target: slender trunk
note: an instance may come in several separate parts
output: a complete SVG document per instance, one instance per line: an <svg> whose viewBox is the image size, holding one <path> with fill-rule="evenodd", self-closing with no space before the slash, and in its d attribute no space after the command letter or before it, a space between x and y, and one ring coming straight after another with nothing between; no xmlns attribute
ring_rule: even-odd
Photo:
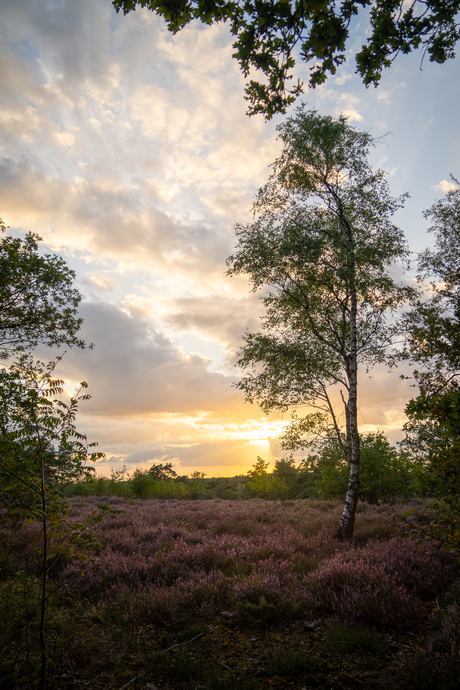
<svg viewBox="0 0 460 690"><path fill-rule="evenodd" d="M349 384L349 393L346 410L347 445L350 470L346 500L338 531L338 536L341 541L352 541L356 510L359 496L360 480L360 444L358 428L357 385L357 315L358 307L356 285L356 267L353 231L346 217L342 205L339 199L338 204L340 224L345 235L348 254L348 267L350 283L349 347L346 359L346 367Z"/></svg>
<svg viewBox="0 0 460 690"><path fill-rule="evenodd" d="M338 531L338 536L341 541L352 541L356 509L359 497L360 479L360 443L358 430L357 387L357 339L356 335L357 304L356 291L353 290L351 296L350 323L350 351L347 369L349 381L349 396L346 405L346 430L348 457L350 469L347 494L343 512Z"/></svg>
<svg viewBox="0 0 460 690"><path fill-rule="evenodd" d="M46 504L44 465L43 454L41 458L42 468L41 484L42 506L43 555L42 585L41 598L41 608L39 634L40 642L40 679L39 686L40 690L45 690L46 671L47 663L46 651L45 628L46 600L47 576L47 527Z"/></svg>

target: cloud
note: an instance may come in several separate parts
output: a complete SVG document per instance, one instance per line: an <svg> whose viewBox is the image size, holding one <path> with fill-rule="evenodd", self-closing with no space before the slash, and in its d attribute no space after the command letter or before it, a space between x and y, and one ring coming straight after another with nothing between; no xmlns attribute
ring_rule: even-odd
<svg viewBox="0 0 460 690"><path fill-rule="evenodd" d="M94 274L90 275L86 275L83 282L89 283L90 287L95 288L99 291L108 293L113 292L115 285L114 279L106 275L100 274Z"/></svg>
<svg viewBox="0 0 460 690"><path fill-rule="evenodd" d="M117 417L154 416L158 414L172 414L185 416L210 415L219 418L237 414L243 403L242 395L231 386L237 377L224 375L210 370L210 360L197 354L186 355L161 333L156 324L141 315L127 313L118 307L108 303L85 303L80 311L85 321L80 335L87 341L95 343L94 350L77 351L73 350L66 355L62 365L65 376L73 381L88 380L95 395L86 406L85 412L106 417Z"/></svg>
<svg viewBox="0 0 460 690"><path fill-rule="evenodd" d="M224 259L231 250L232 225L248 215L254 193L267 176L268 165L280 150L271 126L245 116L242 97L242 78L231 56L228 26L217 25L208 30L196 24L172 38L161 19L146 10L116 16L109 0L70 2L42 6L37 0L25 0L21 3L2 2L2 23L7 40L3 46L1 83L2 121L0 144L2 152L0 206L10 225L39 232L53 249L85 250L136 264L177 275L206 276L221 274Z"/></svg>
<svg viewBox="0 0 460 690"><path fill-rule="evenodd" d="M355 109L346 109L342 111L342 114L351 122L355 121L356 122L360 122L364 121L364 119L362 115Z"/></svg>
<svg viewBox="0 0 460 690"><path fill-rule="evenodd" d="M224 467L234 473L247 470L255 461L257 455L257 451L252 444L242 440L233 440L217 441L208 439L187 445L166 445L147 448L138 448L123 461L130 465L135 465L171 462L175 465L176 471L193 471L193 468L199 467L204 469L208 468L214 471L219 468Z"/></svg>
<svg viewBox="0 0 460 690"><path fill-rule="evenodd" d="M201 274L207 265L207 272L213 271L219 264L219 276L223 271L225 258L232 249L224 233L220 234L202 222L193 221L182 223L155 205L155 193L150 189L150 199L143 198L138 189L128 185L106 185L103 180L89 180L78 177L70 184L40 172L29 162L23 161L18 163L4 157L0 162L0 204L5 221L14 226L36 231L58 249L62 246L84 249L120 260L132 258L144 266L153 262L159 267L170 272Z"/></svg>
<svg viewBox="0 0 460 690"><path fill-rule="evenodd" d="M111 468L121 469L126 464L129 474L137 467L145 470L155 464L171 462L175 470L179 475L188 474L196 470L205 471L207 476L230 476L238 474L244 474L256 461L259 454L273 461L273 457L270 450L267 446L258 446L243 440L225 440L215 441L207 439L185 446L175 444L155 445L149 444L130 447L132 451L123 453L117 449L109 451L105 460L98 461L96 468L97 472L108 476Z"/></svg>
<svg viewBox="0 0 460 690"><path fill-rule="evenodd" d="M429 187L445 194L449 192L450 191L454 191L458 189L457 185L453 182L444 179L437 184L438 185L433 186Z"/></svg>
<svg viewBox="0 0 460 690"><path fill-rule="evenodd" d="M155 419L138 417L114 419L109 417L87 415L83 403L76 423L79 431L86 433L89 441L98 441L98 449L108 454L106 459L97 463L97 471L107 475L111 466L119 469L126 464L130 473L135 467L148 468L154 463L171 462L178 474L189 473L195 470L204 470L209 476L242 474L255 463L258 454L273 460L274 455L279 456L279 449L273 446L275 450L273 454L270 442L258 441L243 435L248 426L247 422L242 425L243 437L238 437L238 425L233 417L230 432L225 434L228 425L208 425L193 419L158 415ZM254 425L259 429L264 423L260 421Z"/></svg>
<svg viewBox="0 0 460 690"><path fill-rule="evenodd" d="M348 73L343 73L341 77L336 77L334 80L335 84L339 85L340 86L344 84L351 79L352 79L352 75Z"/></svg>
<svg viewBox="0 0 460 690"><path fill-rule="evenodd" d="M229 350L232 355L241 347L243 334L247 331L256 333L260 328L259 315L264 311L258 296L251 293L250 295L237 299L230 296L224 298L220 297L184 298L173 300L171 305L176 308L175 312L166 316L165 321L174 326L188 332L195 332L207 338L217 341Z"/></svg>

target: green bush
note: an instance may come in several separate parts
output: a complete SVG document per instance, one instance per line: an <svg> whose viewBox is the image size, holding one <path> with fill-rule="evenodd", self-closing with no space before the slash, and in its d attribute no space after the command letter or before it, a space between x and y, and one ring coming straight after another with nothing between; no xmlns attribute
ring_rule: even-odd
<svg viewBox="0 0 460 690"><path fill-rule="evenodd" d="M388 441L380 431L360 436L361 447L360 470L360 500L368 502L372 504L393 502L395 498L407 496L411 493L412 485L412 466L409 460L390 445ZM319 494L320 498L342 498L346 495L349 475L349 466L343 452L335 438L331 437L325 440L316 461L320 471Z"/></svg>
<svg viewBox="0 0 460 690"><path fill-rule="evenodd" d="M153 477L149 474L147 470L141 470L136 468L130 480L130 488L133 495L137 498L145 498L153 496L156 482Z"/></svg>

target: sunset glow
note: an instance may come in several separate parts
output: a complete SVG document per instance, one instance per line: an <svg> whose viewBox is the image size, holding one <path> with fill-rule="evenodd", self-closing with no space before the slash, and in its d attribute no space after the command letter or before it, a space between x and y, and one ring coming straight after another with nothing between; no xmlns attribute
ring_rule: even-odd
<svg viewBox="0 0 460 690"><path fill-rule="evenodd" d="M269 122L245 115L244 80L232 56L232 38L226 25L190 26L173 37L159 18L145 9L117 16L109 0L0 0L1 61L0 80L0 214L14 236L33 231L43 237L43 252L58 252L76 273L76 284L82 295L83 338L95 348L67 352L56 371L70 393L86 379L92 399L80 407L78 427L107 454L98 471L109 476L111 467L148 467L154 462L172 462L179 475L199 470L212 477L246 472L261 454L272 465L283 454L278 440L291 414L265 416L256 405L249 405L234 384L242 373L234 366L243 333L258 331L263 306L244 278L228 278L225 261L235 246L234 224L249 222L255 193L266 181L281 147L275 131L282 115ZM405 231L412 251L420 251L432 241L421 213L450 189L449 174L460 172L460 134L456 116L459 104L459 58L438 66L425 61L421 72L419 54L396 61L383 75L379 88L366 90L355 73L353 60L346 62L325 84L305 94L304 101L324 114L347 114L350 123L383 138L372 153L372 165L388 170L391 190L395 196L408 191L411 197L395 220ZM377 367L370 378L360 371L359 406L362 431L383 430L392 442L400 438L405 406L414 392L398 372ZM365 41L365 21L355 29L355 43ZM299 62L296 76L308 80L308 66ZM46 361L57 354L41 349L37 354Z"/></svg>

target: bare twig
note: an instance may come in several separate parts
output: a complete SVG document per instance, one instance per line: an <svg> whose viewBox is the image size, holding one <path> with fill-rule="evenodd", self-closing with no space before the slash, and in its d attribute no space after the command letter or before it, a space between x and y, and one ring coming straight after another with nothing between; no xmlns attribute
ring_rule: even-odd
<svg viewBox="0 0 460 690"><path fill-rule="evenodd" d="M120 690L124 690L137 680L137 676L120 688Z"/></svg>
<svg viewBox="0 0 460 690"><path fill-rule="evenodd" d="M200 633L200 634L191 639L187 641L182 643L176 644L170 647L165 650L160 650L165 652L178 647L189 644L191 642L204 635L206 633ZM124 689L119 689L122 690Z"/></svg>

